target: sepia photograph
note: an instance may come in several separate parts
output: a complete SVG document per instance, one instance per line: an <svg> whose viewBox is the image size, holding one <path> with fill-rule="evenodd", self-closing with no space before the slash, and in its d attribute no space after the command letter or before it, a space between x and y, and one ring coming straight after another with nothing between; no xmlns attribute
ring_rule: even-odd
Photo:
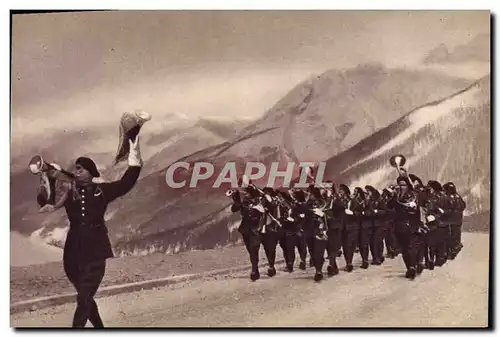
<svg viewBox="0 0 500 337"><path fill-rule="evenodd" d="M17 328L491 328L491 179L492 157L491 69L492 13L488 10L186 10L10 11L10 327Z"/></svg>

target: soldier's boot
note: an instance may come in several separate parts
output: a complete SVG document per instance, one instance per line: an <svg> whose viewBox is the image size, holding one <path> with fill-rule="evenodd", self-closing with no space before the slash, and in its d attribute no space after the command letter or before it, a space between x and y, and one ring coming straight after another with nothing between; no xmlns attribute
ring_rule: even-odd
<svg viewBox="0 0 500 337"><path fill-rule="evenodd" d="M338 274L339 272L339 270L337 266L328 265L327 269L327 273L329 277L331 277Z"/></svg>
<svg viewBox="0 0 500 337"><path fill-rule="evenodd" d="M453 251L449 251L447 257L448 260L454 260L456 256Z"/></svg>
<svg viewBox="0 0 500 337"><path fill-rule="evenodd" d="M420 263L417 266L416 270L417 274L421 274L423 272L424 268L424 264Z"/></svg>
<svg viewBox="0 0 500 337"><path fill-rule="evenodd" d="M429 261L428 269L430 270L434 270L434 265L435 267L434 261Z"/></svg>
<svg viewBox="0 0 500 337"><path fill-rule="evenodd" d="M368 269L369 265L368 261L363 261L361 265L361 268L364 269Z"/></svg>
<svg viewBox="0 0 500 337"><path fill-rule="evenodd" d="M306 270L306 263L305 261L301 261L299 264L299 269L304 270Z"/></svg>
<svg viewBox="0 0 500 337"><path fill-rule="evenodd" d="M353 269L354 269L352 264L348 264L344 269L346 272L350 272L349 273L353 271Z"/></svg>
<svg viewBox="0 0 500 337"><path fill-rule="evenodd" d="M293 271L293 264L287 264L286 269L287 272L292 273Z"/></svg>
<svg viewBox="0 0 500 337"><path fill-rule="evenodd" d="M260 274L258 270L257 271L253 271L250 275L250 279L253 281L255 281L259 279L260 278Z"/></svg>
<svg viewBox="0 0 500 337"><path fill-rule="evenodd" d="M270 267L269 266L267 273L269 277L272 277L276 275L276 270L274 266Z"/></svg>
<svg viewBox="0 0 500 337"><path fill-rule="evenodd" d="M416 270L415 267L409 267L407 271L405 277L412 280L415 279L417 272L416 274Z"/></svg>
<svg viewBox="0 0 500 337"><path fill-rule="evenodd" d="M319 282L322 280L323 280L323 275L321 271L316 271L316 273L314 277L314 281Z"/></svg>
<svg viewBox="0 0 500 337"><path fill-rule="evenodd" d="M339 249L336 254L337 257L341 257L342 255L342 251L343 250Z"/></svg>

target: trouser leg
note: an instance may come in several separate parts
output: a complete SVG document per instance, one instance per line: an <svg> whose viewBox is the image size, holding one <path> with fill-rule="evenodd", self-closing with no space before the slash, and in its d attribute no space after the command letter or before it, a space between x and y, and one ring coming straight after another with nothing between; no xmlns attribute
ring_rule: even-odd
<svg viewBox="0 0 500 337"><path fill-rule="evenodd" d="M94 327L103 327L102 319L100 317L97 305L94 299L96 293L104 276L105 272L106 260L99 260L80 264L75 268L71 268L68 277L75 287L77 291L77 307L74 314L72 326L76 328L84 328L88 320L90 320Z"/></svg>
<svg viewBox="0 0 500 337"><path fill-rule="evenodd" d="M245 246L249 254L250 260L252 267L252 273L258 273L259 271L258 267L259 259L259 252L261 241L260 237L254 234L246 234L244 235L243 236L243 240L245 244Z"/></svg>
<svg viewBox="0 0 500 337"><path fill-rule="evenodd" d="M307 235L306 235L305 239L307 247L307 250L309 254L310 258L310 266L314 266L314 255L313 251L314 239L313 235L309 234Z"/></svg>
<svg viewBox="0 0 500 337"><path fill-rule="evenodd" d="M277 233L271 232L263 235L263 239L262 239L265 252L269 265L270 268L274 268L276 256L276 250L278 241L278 237Z"/></svg>
<svg viewBox="0 0 500 337"><path fill-rule="evenodd" d="M344 232L343 243L343 250L345 261L346 261L346 265L351 266L352 266L354 253L356 247L357 239L357 238L359 234L359 229L357 228L351 228L347 227Z"/></svg>
<svg viewBox="0 0 500 337"><path fill-rule="evenodd" d="M322 273L322 268L323 270L325 252L326 250L328 241L327 240L314 238L313 245L313 252L314 256L313 260L314 262L314 266L316 270L316 273Z"/></svg>
<svg viewBox="0 0 500 337"><path fill-rule="evenodd" d="M366 263L368 262L370 249L370 243L372 235L372 226L364 226L366 227L361 227L359 233L359 244L360 254L363 262Z"/></svg>
<svg viewBox="0 0 500 337"><path fill-rule="evenodd" d="M447 250L447 245L446 245L448 238L449 234L448 233L448 227L438 227L436 230L437 234L436 243L436 265L440 266L444 264L446 262L448 253Z"/></svg>
<svg viewBox="0 0 500 337"><path fill-rule="evenodd" d="M306 241L304 235L297 235L297 239L298 245L297 243L297 248L301 262L306 262L307 254L307 248Z"/></svg>
<svg viewBox="0 0 500 337"><path fill-rule="evenodd" d="M337 254L340 249L342 245L342 231L339 227L339 229L333 229L329 231L328 236L328 248L329 266L333 267L333 272L337 272L338 271L338 267L336 261Z"/></svg>
<svg viewBox="0 0 500 337"><path fill-rule="evenodd" d="M286 250L285 255L285 259L287 267L292 268L294 267L295 261L296 256L295 251L296 246L299 244L297 235L295 234L287 233L285 237L285 246Z"/></svg>
<svg viewBox="0 0 500 337"><path fill-rule="evenodd" d="M385 229L383 225L378 225L373 228L373 233L370 246L372 258L374 262L378 263L383 261L383 249L384 245L383 241Z"/></svg>
<svg viewBox="0 0 500 337"><path fill-rule="evenodd" d="M402 253L402 257L406 268L409 269L411 265L410 259L409 248L409 244L410 240L408 231L397 231L395 234L400 245Z"/></svg>

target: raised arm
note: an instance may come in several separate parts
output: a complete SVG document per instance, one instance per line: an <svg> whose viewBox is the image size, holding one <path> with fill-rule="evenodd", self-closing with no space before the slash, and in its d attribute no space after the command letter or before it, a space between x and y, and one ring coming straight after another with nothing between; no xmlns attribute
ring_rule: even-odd
<svg viewBox="0 0 500 337"><path fill-rule="evenodd" d="M142 167L143 162L141 157L139 143L139 136L137 136L135 142L129 140L130 146L130 150L128 160L128 164L129 166L124 174L120 180L108 183L103 183L99 185L107 201L108 202L112 202L117 198L122 196L129 192L135 185L139 177Z"/></svg>

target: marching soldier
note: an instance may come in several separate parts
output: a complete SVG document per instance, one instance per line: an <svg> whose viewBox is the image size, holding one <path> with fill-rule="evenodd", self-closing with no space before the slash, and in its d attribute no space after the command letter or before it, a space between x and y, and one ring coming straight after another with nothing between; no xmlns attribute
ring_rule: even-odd
<svg viewBox="0 0 500 337"><path fill-rule="evenodd" d="M332 184L332 194L330 198L328 207L326 209L327 222L328 232L327 231L328 241L327 251L329 259L329 264L327 268L328 276L333 276L338 274L339 270L336 262L336 258L342 245L343 225L343 220L345 213L344 204L336 191L334 186Z"/></svg>
<svg viewBox="0 0 500 337"><path fill-rule="evenodd" d="M403 258L406 268L407 268L406 277L410 279L415 279L417 272L416 268L417 264L417 258L419 247L419 243L418 231L420 227L420 221L419 202L417 193L413 190L412 186L408 178L404 176L400 176L397 178L398 190L396 194L395 204L396 216L395 231L403 252Z"/></svg>
<svg viewBox="0 0 500 337"><path fill-rule="evenodd" d="M423 203L426 217L426 224L429 229L429 233L427 235L427 242L429 258L428 266L429 270L433 270L439 256L443 254L443 239L446 235L446 227L441 225L441 216L443 215L442 200L438 193L440 186L438 182L434 181L430 181L428 184L427 195Z"/></svg>
<svg viewBox="0 0 500 337"><path fill-rule="evenodd" d="M259 261L259 251L262 239L260 234L261 224L263 220L265 211L260 202L260 193L250 185L244 190L243 201L241 198L237 190L233 195L233 200L234 202L231 208L232 213L240 211L242 218L242 220L238 229L243 238L245 246L249 254L251 265L252 264L250 278L253 281L259 280L260 276L258 265Z"/></svg>
<svg viewBox="0 0 500 337"><path fill-rule="evenodd" d="M307 226L306 221L306 211L307 207L306 200L306 196L303 190L299 189L291 191L291 196L293 197L295 205L293 209L293 217L295 220L298 230L297 234L298 242L298 247L299 255L301 260L299 264L299 269L306 270L307 246L305 233L304 228Z"/></svg>
<svg viewBox="0 0 500 337"><path fill-rule="evenodd" d="M281 224L278 219L281 218L281 209L279 203L275 200L276 194L272 188L266 187L263 191L264 195L261 196L262 204L265 210L263 224L261 230L262 242L269 265L268 272L268 276L272 277L276 275L275 263L276 255L276 250L280 234L281 234Z"/></svg>
<svg viewBox="0 0 500 337"><path fill-rule="evenodd" d="M447 251L447 243L449 242L450 230L449 222L445 221L444 212L447 202L446 197L442 191L442 187L440 183L434 180L430 180L427 185L428 190L433 202L434 202L439 213L434 216L438 215L436 224L437 226L437 230L435 242L436 246L436 257L434 265L437 266L441 266L445 264L448 256Z"/></svg>
<svg viewBox="0 0 500 337"><path fill-rule="evenodd" d="M104 217L108 204L129 192L134 186L139 176L142 165L139 144L139 137L136 136L134 142L130 141L130 151L128 157L128 168L120 180L112 182L96 182L100 176L95 163L88 157L79 157L75 163L75 180L63 186L65 191L62 200L55 205L46 205L39 211L50 212L64 206L69 220L70 226L65 243L63 257L64 272L77 291L77 306L73 318L72 327L77 328L84 328L88 320L97 328L104 327L94 297L105 274L106 260L113 257L113 253Z"/></svg>
<svg viewBox="0 0 500 337"><path fill-rule="evenodd" d="M389 205L394 204L394 200L396 193L396 186L392 185L383 190L381 199L385 207L387 207L388 211L384 217L386 220L387 229L386 230L385 243L387 252L386 257L393 259L398 256L401 251L395 232L395 212L394 207L390 207Z"/></svg>
<svg viewBox="0 0 500 337"><path fill-rule="evenodd" d="M384 219L381 218L381 198L380 194L373 186L367 185L365 188L367 195L366 206L364 212L365 221L371 224L372 233L370 243L370 249L372 257L372 265L380 265L384 262L383 249L384 245L383 241L386 228Z"/></svg>
<svg viewBox="0 0 500 337"><path fill-rule="evenodd" d="M312 204L315 198L313 196L314 185L312 183L308 188L306 193L305 210L310 210L305 213L305 218L302 224L303 234L307 249L310 257L309 264L310 267L314 267L314 255L313 251L314 241L314 220L312 216L311 209L313 208Z"/></svg>
<svg viewBox="0 0 500 337"><path fill-rule="evenodd" d="M349 189L346 185L342 184L339 187L339 191L342 202L344 206L344 213L343 226L344 230L343 235L343 252L346 263L345 271L349 272L353 272L353 259L354 253L358 239L360 224L360 219L362 210L362 206L355 198L351 198Z"/></svg>
<svg viewBox="0 0 500 337"><path fill-rule="evenodd" d="M395 244L394 223L394 218L395 214L394 207L394 191L391 192L388 188L384 188L378 202L378 209L376 221L381 223L377 225L383 229L375 229L374 242L378 241L378 230L382 231L382 236L381 240L385 239L388 252L388 256L394 258L396 254L394 250L389 250L389 246L391 249ZM380 250L376 253L380 254L382 263L384 262L383 251L383 241L382 241ZM389 236L393 241L388 240Z"/></svg>
<svg viewBox="0 0 500 337"><path fill-rule="evenodd" d="M316 271L314 279L317 283L323 279L322 268L323 270L325 252L327 248L327 227L325 216L323 209L325 209L326 204L321 195L319 188L312 188L311 195L308 205L309 205L307 212L306 217L310 219L310 224L312 231L312 259Z"/></svg>
<svg viewBox="0 0 500 337"><path fill-rule="evenodd" d="M369 258L369 250L372 233L372 220L373 210L368 210L369 216L365 216L365 211L367 210L366 205L367 200L366 199L365 193L362 188L356 187L354 190L354 201L358 208L360 212L359 221L360 225L359 232L358 245L360 253L362 259L362 263L361 268L366 269L369 267L368 256Z"/></svg>
<svg viewBox="0 0 500 337"><path fill-rule="evenodd" d="M428 228L426 225L425 213L422 209L420 216L421 228L420 226L418 234L419 242L419 248L417 256L417 274L421 274L425 268L429 266L429 250L427 240ZM413 186L414 190L417 194L420 205L424 205L427 198L427 188L423 184L422 180L414 174L409 174L409 178Z"/></svg>
<svg viewBox="0 0 500 337"><path fill-rule="evenodd" d="M466 207L466 204L462 197L457 193L455 185L450 181L443 186L447 201L446 213L447 213L450 220L450 228L451 232L449 246L449 257L453 260L458 254L463 247L461 240L461 236L463 217L463 213Z"/></svg>
<svg viewBox="0 0 500 337"><path fill-rule="evenodd" d="M297 211L298 207L294 207L294 200L290 194L284 192L280 194L283 200L282 207L282 217L279 219L283 226L283 237L285 250L284 251L284 256L286 264L286 268L288 272L293 272L296 257L295 250L297 248L299 252L301 269L305 269L306 265L305 264L306 254L305 247L301 247L300 236L299 231L300 217Z"/></svg>

